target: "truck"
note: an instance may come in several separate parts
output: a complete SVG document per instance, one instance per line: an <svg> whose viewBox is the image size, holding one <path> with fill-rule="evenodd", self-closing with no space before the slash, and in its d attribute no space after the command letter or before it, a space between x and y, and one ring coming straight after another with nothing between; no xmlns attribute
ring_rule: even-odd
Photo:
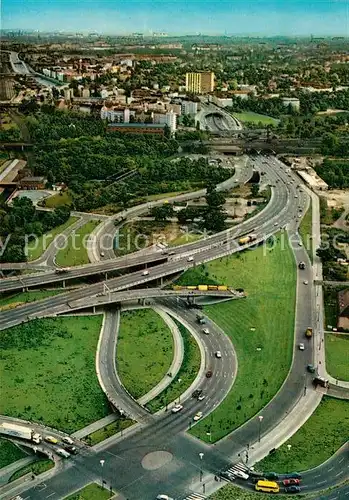
<svg viewBox="0 0 349 500"><path fill-rule="evenodd" d="M55 272L57 273L55 274L62 274L70 271L72 269L69 267L63 267L61 268L56 268Z"/></svg>
<svg viewBox="0 0 349 500"><path fill-rule="evenodd" d="M315 386L320 385L321 387L328 388L329 386L329 381L322 377L318 376L313 379L313 383Z"/></svg>
<svg viewBox="0 0 349 500"><path fill-rule="evenodd" d="M310 327L308 327L305 332L305 336L308 338L311 338L312 337L313 329Z"/></svg>
<svg viewBox="0 0 349 500"><path fill-rule="evenodd" d="M199 324L204 324L206 323L206 319L205 316L201 315L203 314L198 314L197 313L196 318Z"/></svg>
<svg viewBox="0 0 349 500"><path fill-rule="evenodd" d="M247 236L246 236L239 239L238 242L240 245L244 245L251 242L256 240L257 238L258 237L254 234L252 234Z"/></svg>
<svg viewBox="0 0 349 500"><path fill-rule="evenodd" d="M304 270L305 268L305 263L303 262L299 262L299 266L298 264L299 269Z"/></svg>
<svg viewBox="0 0 349 500"><path fill-rule="evenodd" d="M42 440L42 436L36 432L32 429L21 425L13 424L5 422L1 422L0 425L0 433L5 435L27 440L39 444Z"/></svg>

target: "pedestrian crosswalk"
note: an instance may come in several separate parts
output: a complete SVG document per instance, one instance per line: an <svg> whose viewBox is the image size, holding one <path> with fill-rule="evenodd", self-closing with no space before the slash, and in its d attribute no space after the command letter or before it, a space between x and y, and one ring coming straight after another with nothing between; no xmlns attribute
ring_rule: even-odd
<svg viewBox="0 0 349 500"><path fill-rule="evenodd" d="M249 471L246 465L245 465L241 462L238 463L233 465L226 470L221 474L221 476L229 480L233 480L237 477L242 477L245 479L248 479L242 475L248 474Z"/></svg>
<svg viewBox="0 0 349 500"><path fill-rule="evenodd" d="M207 497L204 495L196 493L193 493L186 497L184 500L205 500Z"/></svg>

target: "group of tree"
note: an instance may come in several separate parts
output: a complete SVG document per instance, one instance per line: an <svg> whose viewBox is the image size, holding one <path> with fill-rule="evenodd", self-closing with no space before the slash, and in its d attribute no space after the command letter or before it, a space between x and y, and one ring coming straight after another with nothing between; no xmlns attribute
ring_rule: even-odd
<svg viewBox="0 0 349 500"><path fill-rule="evenodd" d="M339 160L330 159L326 158L321 165L316 168L318 175L328 184L330 188L336 188L343 189L349 187L349 161L337 159Z"/></svg>
<svg viewBox="0 0 349 500"><path fill-rule="evenodd" d="M36 210L31 200L25 196L20 198L15 198L11 206L9 206L3 203L0 208L0 262L21 262L26 260L26 246L30 241L55 227L65 223L70 218L70 209L67 207L58 207L52 212L41 212Z"/></svg>

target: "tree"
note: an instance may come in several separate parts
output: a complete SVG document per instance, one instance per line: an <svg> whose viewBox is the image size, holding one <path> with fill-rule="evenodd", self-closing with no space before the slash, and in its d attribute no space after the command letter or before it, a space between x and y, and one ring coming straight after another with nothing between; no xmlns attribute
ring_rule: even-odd
<svg viewBox="0 0 349 500"><path fill-rule="evenodd" d="M174 213L173 205L169 204L164 204L164 205L157 207L153 207L150 212L151 216L154 217L157 222L162 222L167 220L168 218L173 217Z"/></svg>
<svg viewBox="0 0 349 500"><path fill-rule="evenodd" d="M226 200L224 194L215 190L211 191L206 194L206 200L207 204L211 207L219 208L223 206L224 205Z"/></svg>
<svg viewBox="0 0 349 500"><path fill-rule="evenodd" d="M251 186L251 196L253 197L257 197L259 193L259 184L255 183L254 182Z"/></svg>

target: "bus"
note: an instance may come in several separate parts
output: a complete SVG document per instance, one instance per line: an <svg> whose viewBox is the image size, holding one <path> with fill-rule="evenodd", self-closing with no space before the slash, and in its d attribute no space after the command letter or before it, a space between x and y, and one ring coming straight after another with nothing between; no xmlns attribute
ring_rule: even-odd
<svg viewBox="0 0 349 500"><path fill-rule="evenodd" d="M260 480L256 483L255 488L258 492L259 491L274 493L278 493L280 489L278 483L274 482L275 481Z"/></svg>

